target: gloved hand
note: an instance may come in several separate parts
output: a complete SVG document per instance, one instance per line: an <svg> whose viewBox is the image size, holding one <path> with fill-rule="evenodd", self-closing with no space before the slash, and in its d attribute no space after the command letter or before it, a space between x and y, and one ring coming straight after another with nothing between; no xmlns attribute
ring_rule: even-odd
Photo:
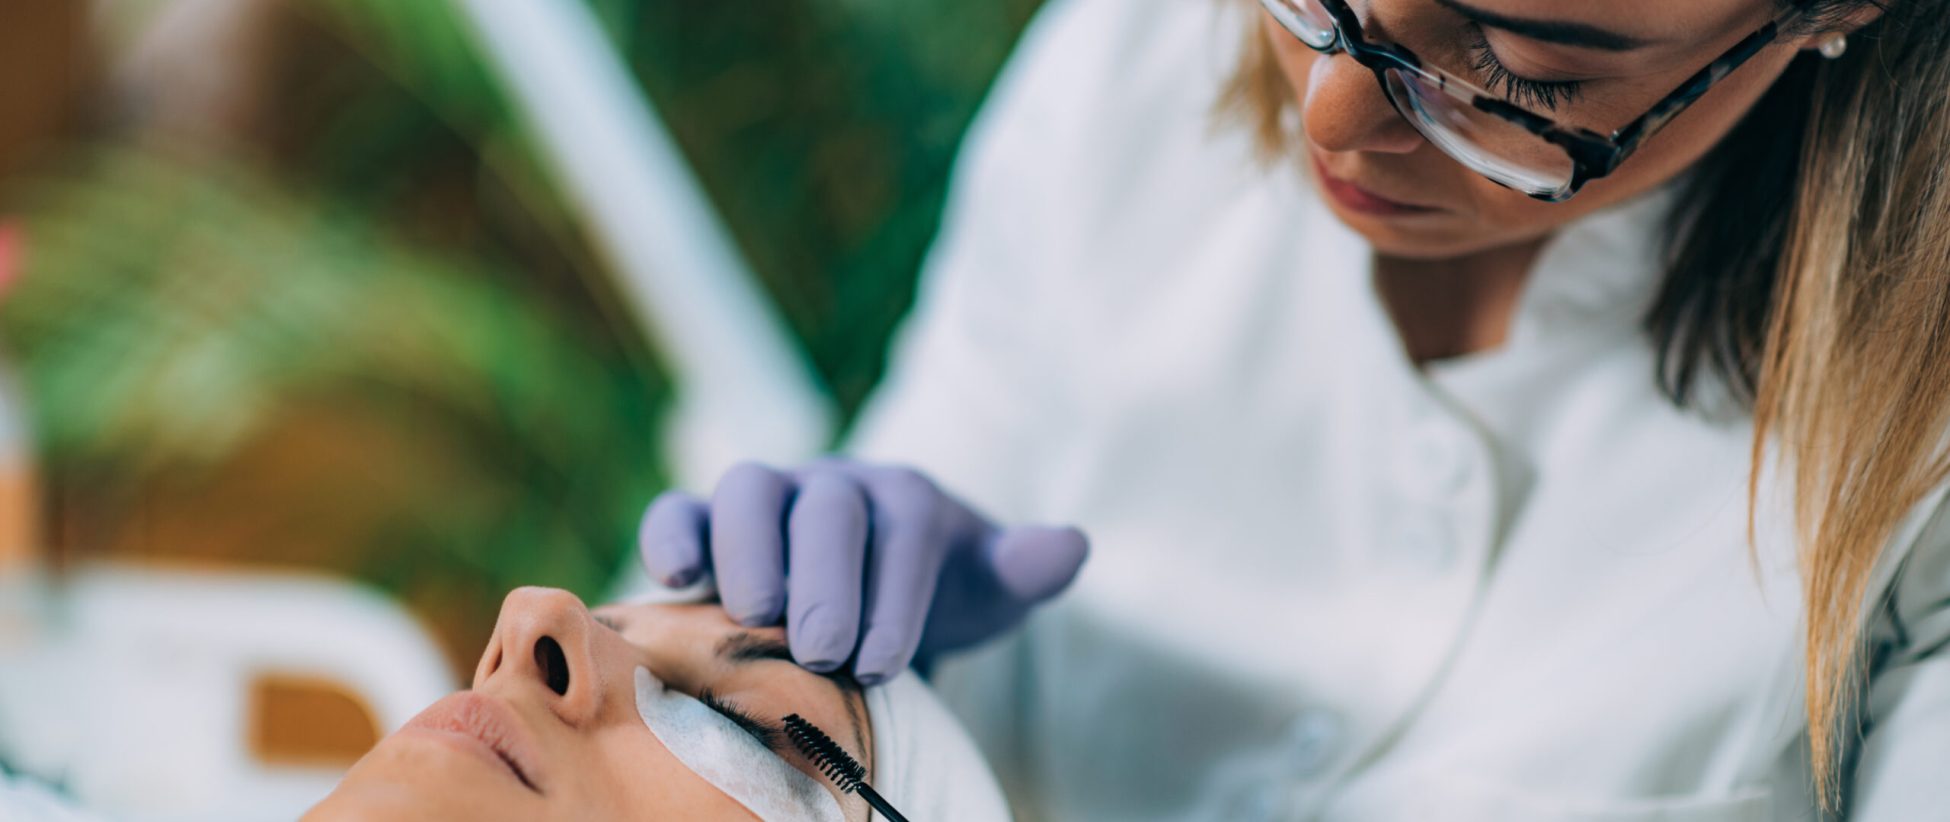
<svg viewBox="0 0 1950 822"><path fill-rule="evenodd" d="M919 652L929 656L970 646L1016 626L1034 606L1062 591L1073 579L1089 550L1084 535L1074 527L998 527L911 469L830 459L788 471L747 462L724 474L709 502L682 492L663 493L648 508L639 531L641 556L651 576L674 588L694 584L707 571L714 571L721 602L731 616L748 627L776 624L783 616L794 657L808 669L829 673L853 658L855 674L863 684L875 684L902 672Z"/></svg>

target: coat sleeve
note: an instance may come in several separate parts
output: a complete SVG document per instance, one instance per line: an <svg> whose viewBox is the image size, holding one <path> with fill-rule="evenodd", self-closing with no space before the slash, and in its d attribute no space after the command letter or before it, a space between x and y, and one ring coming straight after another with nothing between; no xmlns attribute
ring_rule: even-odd
<svg viewBox="0 0 1950 822"><path fill-rule="evenodd" d="M1853 776L1850 818L1864 822L1897 822L1950 817L1950 518L1941 507L1901 568L1873 623L1869 644L1872 672L1864 694L1864 734Z"/></svg>

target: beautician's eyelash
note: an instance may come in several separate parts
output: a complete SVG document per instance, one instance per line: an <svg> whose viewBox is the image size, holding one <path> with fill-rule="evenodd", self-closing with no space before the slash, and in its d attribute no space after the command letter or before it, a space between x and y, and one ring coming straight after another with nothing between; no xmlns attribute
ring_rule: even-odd
<svg viewBox="0 0 1950 822"><path fill-rule="evenodd" d="M619 622L611 617L599 614L591 615L595 622L617 633L622 633L622 628Z"/></svg>
<svg viewBox="0 0 1950 822"><path fill-rule="evenodd" d="M762 744L774 751L785 751L782 729L765 723L736 706L719 699L710 689L703 689L698 698L699 702L724 716L753 736Z"/></svg>
<svg viewBox="0 0 1950 822"><path fill-rule="evenodd" d="M1499 84L1504 87L1503 93L1510 102L1520 105L1532 105L1555 111L1561 100L1568 101L1579 99L1582 92L1583 81L1539 81L1521 77L1509 71L1495 55L1481 26L1470 24L1475 38L1468 48L1474 55L1472 67L1484 78L1485 89L1495 92Z"/></svg>

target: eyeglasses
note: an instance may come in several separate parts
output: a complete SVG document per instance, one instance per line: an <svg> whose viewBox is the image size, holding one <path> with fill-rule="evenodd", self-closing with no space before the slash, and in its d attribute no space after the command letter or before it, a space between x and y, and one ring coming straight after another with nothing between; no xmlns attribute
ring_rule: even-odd
<svg viewBox="0 0 1950 822"><path fill-rule="evenodd" d="M1776 38L1798 11L1787 12L1739 42L1631 123L1608 134L1560 124L1480 88L1452 73L1425 66L1416 54L1396 44L1365 38L1360 21L1345 0L1261 0L1261 5L1300 42L1325 55L1342 51L1373 72L1390 102L1421 135L1452 158L1497 183L1548 202L1569 200L1588 182L1609 175L1647 139Z"/></svg>

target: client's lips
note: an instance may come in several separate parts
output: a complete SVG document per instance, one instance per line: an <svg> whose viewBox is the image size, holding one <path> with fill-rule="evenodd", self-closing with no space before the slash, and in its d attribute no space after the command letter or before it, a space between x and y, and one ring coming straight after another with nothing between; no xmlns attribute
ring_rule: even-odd
<svg viewBox="0 0 1950 822"><path fill-rule="evenodd" d="M419 732L443 737L506 767L519 782L532 791L541 792L533 776L538 774L534 750L517 718L509 708L498 701L474 691L461 691L436 702L407 723L401 732Z"/></svg>

